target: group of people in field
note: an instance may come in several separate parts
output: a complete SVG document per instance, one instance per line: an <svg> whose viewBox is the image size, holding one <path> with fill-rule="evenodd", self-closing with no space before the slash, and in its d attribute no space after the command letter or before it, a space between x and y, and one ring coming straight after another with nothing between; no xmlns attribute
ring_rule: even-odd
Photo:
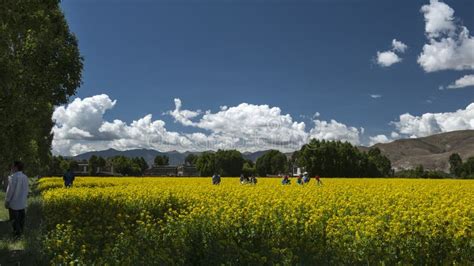
<svg viewBox="0 0 474 266"><path fill-rule="evenodd" d="M297 176L296 177L296 183L299 185L303 185L308 184L311 180L311 178L307 172L304 173ZM282 182L281 180L282 185L289 185L291 184L290 175L285 175L284 177L283 175ZM314 178L317 185L322 185L322 182L319 176L316 175Z"/></svg>
<svg viewBox="0 0 474 266"><path fill-rule="evenodd" d="M256 175L246 176L243 174L241 174L240 179L240 183L243 184L249 184L256 185L257 183L257 178L254 176Z"/></svg>
<svg viewBox="0 0 474 266"><path fill-rule="evenodd" d="M240 183L243 184L249 184L256 185L257 183L257 179L255 175L247 176L243 174L241 174L240 179ZM311 178L307 172L304 173L297 176L296 177L296 183L299 185L303 185L308 184L311 180ZM219 185L221 182L221 176L217 173L215 173L212 177L212 184L215 185ZM281 182L282 185L289 185L291 184L290 175L289 174L283 176ZM322 185L322 182L319 176L316 175L314 178L316 183L316 185ZM282 176L281 174L278 176Z"/></svg>

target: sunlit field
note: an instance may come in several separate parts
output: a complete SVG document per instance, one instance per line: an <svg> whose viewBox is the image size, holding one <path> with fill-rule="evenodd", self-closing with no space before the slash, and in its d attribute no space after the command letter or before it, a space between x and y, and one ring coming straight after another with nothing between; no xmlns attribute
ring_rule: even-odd
<svg viewBox="0 0 474 266"><path fill-rule="evenodd" d="M209 178L78 178L72 189L62 188L62 179L46 178L40 180L39 188L42 192L45 229L43 247L47 260L54 264L71 262L88 265L119 264L188 264L214 265L219 264L302 264L306 265L325 264L372 264L377 263L427 264L444 263L469 264L474 262L474 181L456 180L373 179L323 179L323 185L319 186L313 180L302 187L293 180L291 185L282 186L279 179L259 179L257 185L240 185L238 178L223 178L221 186L213 186Z"/></svg>

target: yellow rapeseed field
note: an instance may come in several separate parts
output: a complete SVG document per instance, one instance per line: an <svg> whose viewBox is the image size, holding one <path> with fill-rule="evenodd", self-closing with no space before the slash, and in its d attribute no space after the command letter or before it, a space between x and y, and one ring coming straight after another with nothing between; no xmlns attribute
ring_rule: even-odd
<svg viewBox="0 0 474 266"><path fill-rule="evenodd" d="M52 264L115 265L187 265L191 264L210 265L222 264L241 265L277 264L284 265L371 264L458 264L465 265L474 263L474 181L458 180L379 179L323 179L324 186L317 186L313 180L308 184L283 186L278 179L259 179L257 185L240 185L238 178L223 178L221 186L212 186L210 178L94 178L86 177L77 179L72 189L62 188L62 179L42 178L38 187L42 193L46 235L43 240L45 254Z"/></svg>

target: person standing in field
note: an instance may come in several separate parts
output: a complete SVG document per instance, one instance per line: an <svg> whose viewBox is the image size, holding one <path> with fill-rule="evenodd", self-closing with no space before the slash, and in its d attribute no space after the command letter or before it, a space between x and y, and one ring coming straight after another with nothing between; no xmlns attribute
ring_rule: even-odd
<svg viewBox="0 0 474 266"><path fill-rule="evenodd" d="M303 183L305 184L310 182L310 178L308 172L305 172L303 175Z"/></svg>
<svg viewBox="0 0 474 266"><path fill-rule="evenodd" d="M212 178L212 181L213 185L219 185L221 182L221 178L219 174L215 173Z"/></svg>
<svg viewBox="0 0 474 266"><path fill-rule="evenodd" d="M9 209L9 213L11 216L12 224L13 228L13 232L16 237L20 237L23 233L25 220L25 211L27 204L27 200L29 189L28 178L23 172L23 163L19 161L14 161L12 168L12 174L8 178L8 184L5 199L5 208Z"/></svg>
<svg viewBox="0 0 474 266"><path fill-rule="evenodd" d="M317 186L318 185L322 185L322 181L321 181L319 176L317 175L315 177Z"/></svg>
<svg viewBox="0 0 474 266"><path fill-rule="evenodd" d="M70 167L66 172L63 177L64 183L66 188L72 187L73 183L75 179L75 177L74 173Z"/></svg>
<svg viewBox="0 0 474 266"><path fill-rule="evenodd" d="M289 185L291 184L291 180L289 179L289 175L285 175L282 180L282 182L281 180L282 185Z"/></svg>
<svg viewBox="0 0 474 266"><path fill-rule="evenodd" d="M303 185L304 184L303 181L303 177L304 176L300 175L298 176L297 177L297 184L299 185Z"/></svg>
<svg viewBox="0 0 474 266"><path fill-rule="evenodd" d="M247 177L243 174L241 174L240 177L240 183L243 184L247 184L248 182L248 181Z"/></svg>
<svg viewBox="0 0 474 266"><path fill-rule="evenodd" d="M257 179L256 176L252 174L250 178L250 183L254 185L258 184L257 183Z"/></svg>

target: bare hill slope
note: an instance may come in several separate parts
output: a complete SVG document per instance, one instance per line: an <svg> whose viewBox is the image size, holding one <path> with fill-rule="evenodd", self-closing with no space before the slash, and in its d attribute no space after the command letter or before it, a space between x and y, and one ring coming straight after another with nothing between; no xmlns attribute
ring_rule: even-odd
<svg viewBox="0 0 474 266"><path fill-rule="evenodd" d="M413 168L421 164L426 169L449 171L449 165L448 158L453 153L459 153L464 160L470 157L474 156L474 130L462 130L438 134L426 137L414 139L402 139L394 141L390 143L380 144L376 144L372 147L378 147L391 161L393 166L396 170Z"/></svg>

